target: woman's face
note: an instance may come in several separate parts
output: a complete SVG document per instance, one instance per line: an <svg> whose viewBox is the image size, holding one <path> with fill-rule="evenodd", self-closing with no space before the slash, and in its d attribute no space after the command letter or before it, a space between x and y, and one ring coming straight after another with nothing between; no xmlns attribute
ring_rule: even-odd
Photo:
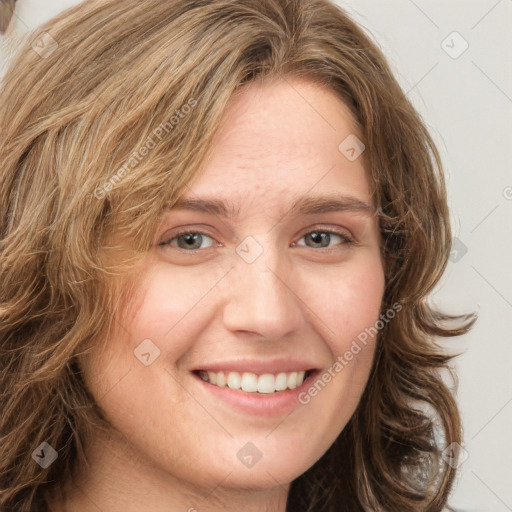
<svg viewBox="0 0 512 512"><path fill-rule="evenodd" d="M124 480L137 473L146 486L179 483L181 489L265 489L290 482L314 464L336 439L354 412L367 382L376 343L371 337L356 350L353 341L378 320L384 284L378 225L371 203L367 175L353 137L358 134L346 106L332 92L308 81L297 80L251 84L232 101L214 143L214 149L197 178L188 185L179 205L169 210L155 236L151 252L135 274L138 289L127 316L123 310L116 311L117 334L83 362L88 386L118 433L94 455L99 464L123 464Z"/></svg>

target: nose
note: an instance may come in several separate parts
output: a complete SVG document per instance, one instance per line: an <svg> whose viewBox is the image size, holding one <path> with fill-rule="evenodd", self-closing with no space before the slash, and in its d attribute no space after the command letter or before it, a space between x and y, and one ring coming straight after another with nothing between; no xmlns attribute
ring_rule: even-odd
<svg viewBox="0 0 512 512"><path fill-rule="evenodd" d="M241 258L236 259L235 266L230 273L230 281L228 285L227 298L223 313L223 319L224 327L232 332L241 332L254 333L271 340L278 340L291 336L302 328L306 322L304 311L305 306L300 297L300 292L293 280L293 270L282 255L277 254L277 250L265 250L253 263L248 263Z"/></svg>

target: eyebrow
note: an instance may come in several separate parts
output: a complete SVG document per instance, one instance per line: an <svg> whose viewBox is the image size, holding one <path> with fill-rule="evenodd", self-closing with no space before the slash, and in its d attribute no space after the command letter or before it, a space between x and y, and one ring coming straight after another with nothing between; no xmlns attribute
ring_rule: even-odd
<svg viewBox="0 0 512 512"><path fill-rule="evenodd" d="M294 201L288 211L288 214L293 216L302 215L310 215L334 212L350 212L368 214L374 213L375 209L369 204L357 198L350 196L332 194L320 196L302 196ZM236 207L225 200L205 198L187 198L177 202L170 210L181 209L201 212L225 218L238 219L240 215L240 207Z"/></svg>
<svg viewBox="0 0 512 512"><path fill-rule="evenodd" d="M289 214L296 215L298 214L305 215L319 214L333 212L340 212L373 213L374 209L370 204L351 196L337 195L329 195L325 196L305 196L300 198L293 203Z"/></svg>

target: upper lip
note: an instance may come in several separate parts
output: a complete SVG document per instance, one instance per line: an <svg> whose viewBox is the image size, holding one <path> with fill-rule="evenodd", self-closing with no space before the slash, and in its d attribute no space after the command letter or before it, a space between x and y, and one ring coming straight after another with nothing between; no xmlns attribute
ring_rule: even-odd
<svg viewBox="0 0 512 512"><path fill-rule="evenodd" d="M241 360L233 360L213 363L209 362L195 367L194 371L200 370L217 372L221 371L248 372L259 374L270 373L276 374L282 372L289 373L287 372L314 370L320 367L316 364L308 361L291 359L267 360L254 360L245 359Z"/></svg>

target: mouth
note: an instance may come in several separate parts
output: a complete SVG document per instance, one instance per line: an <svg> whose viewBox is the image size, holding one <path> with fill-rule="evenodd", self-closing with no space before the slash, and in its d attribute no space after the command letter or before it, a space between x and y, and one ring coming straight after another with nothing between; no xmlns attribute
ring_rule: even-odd
<svg viewBox="0 0 512 512"><path fill-rule="evenodd" d="M251 372L223 371L215 371L200 369L192 372L204 381L218 388L226 388L244 393L267 395L277 394L296 389L302 386L317 370L313 369L287 372L267 373L263 373L259 374Z"/></svg>
<svg viewBox="0 0 512 512"><path fill-rule="evenodd" d="M280 417L286 417L295 410L299 410L305 406L299 398L322 371L320 366L313 367L310 363L303 361L295 361L291 358L278 360L247 360L229 361L202 364L191 372L198 385L198 391L204 394L205 404L209 403L213 407L220 408L222 412L235 411L242 414L247 418L251 417L261 422L265 417L270 420Z"/></svg>

